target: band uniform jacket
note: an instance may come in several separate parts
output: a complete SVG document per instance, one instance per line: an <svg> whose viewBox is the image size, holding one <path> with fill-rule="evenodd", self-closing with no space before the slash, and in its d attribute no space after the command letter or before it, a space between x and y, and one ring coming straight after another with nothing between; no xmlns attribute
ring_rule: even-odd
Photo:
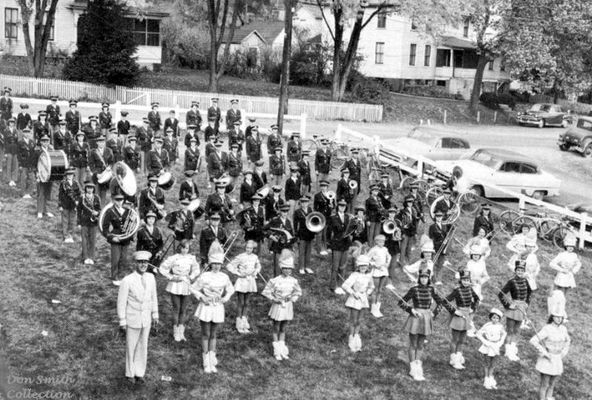
<svg viewBox="0 0 592 400"><path fill-rule="evenodd" d="M200 156L199 147L194 149L187 147L185 151L184 163L184 167L185 171L190 170L197 172L199 166Z"/></svg>
<svg viewBox="0 0 592 400"><path fill-rule="evenodd" d="M292 176L285 181L285 196L286 200L293 200L297 201L301 198L301 194L300 190L301 186L301 182L300 178L293 179Z"/></svg>
<svg viewBox="0 0 592 400"><path fill-rule="evenodd" d="M199 110L195 110L191 109L187 111L186 116L186 126L192 125L196 125L198 127L197 128L196 132L200 130L202 121L202 118L200 113Z"/></svg>
<svg viewBox="0 0 592 400"><path fill-rule="evenodd" d="M473 237L477 236L480 228L484 228L486 235L489 235L492 231L493 233L494 227L493 221L490 214L489 218L484 216L485 215L480 215L475 218L472 234L473 232Z"/></svg>
<svg viewBox="0 0 592 400"><path fill-rule="evenodd" d="M101 111L98 116L99 125L101 129L107 129L111 128L112 122L112 116L110 112L111 111Z"/></svg>
<svg viewBox="0 0 592 400"><path fill-rule="evenodd" d="M305 160L300 160L297 165L299 169L300 178L301 178L302 185L307 186L310 190L311 180L311 174L310 165L309 161Z"/></svg>
<svg viewBox="0 0 592 400"><path fill-rule="evenodd" d="M400 254L400 240L395 240L395 233L386 233L384 230L384 225L382 225L380 231L381 234L385 236L385 246L391 256L396 256L394 255ZM366 228L364 231L364 238L367 238ZM362 240L361 243L365 243ZM355 241L355 234L354 239Z"/></svg>
<svg viewBox="0 0 592 400"><path fill-rule="evenodd" d="M15 126L13 129L7 128L4 131L4 143L5 153L14 155L18 154L18 132Z"/></svg>
<svg viewBox="0 0 592 400"><path fill-rule="evenodd" d="M140 165L140 154L136 148L128 145L123 148L123 160L134 172L138 169Z"/></svg>
<svg viewBox="0 0 592 400"><path fill-rule="evenodd" d="M263 227L265 223L265 211L264 207L260 205L256 211L252 206L244 210L244 212L240 213L239 223L241 227L244 231L244 238L245 242L249 240L253 240L259 244L264 238Z"/></svg>
<svg viewBox="0 0 592 400"><path fill-rule="evenodd" d="M148 155L149 164L148 162L150 172L155 174L159 174L161 170L166 169L169 165L169 155L167 151L163 148L159 151L155 150L151 150Z"/></svg>
<svg viewBox="0 0 592 400"><path fill-rule="evenodd" d="M82 128L82 129L85 134L86 139L89 144L90 148L93 149L97 148L96 138L97 140L97 138L102 135L102 134L101 130L99 126L97 126L93 128L90 123L89 124L85 124Z"/></svg>
<svg viewBox="0 0 592 400"><path fill-rule="evenodd" d="M21 112L17 115L16 122L16 126L19 131L23 131L26 127L31 128L32 126L32 119L29 113L27 112Z"/></svg>
<svg viewBox="0 0 592 400"><path fill-rule="evenodd" d="M438 252L442 246L450 229L448 225L441 224L439 227L437 223L433 223L428 230L428 234L429 238L433 241L435 251ZM446 252L441 252L444 254Z"/></svg>
<svg viewBox="0 0 592 400"><path fill-rule="evenodd" d="M451 200L447 200L443 198L439 200L435 204L434 208L434 212L439 211L443 213L445 217L446 216L450 213L449 212L454 205L454 204Z"/></svg>
<svg viewBox="0 0 592 400"><path fill-rule="evenodd" d="M130 219L131 210L123 207L123 213L120 213L115 206L113 206L108 208L103 217L101 229L107 240L111 244L121 245L124 246L128 244L133 240L133 236L125 240L118 242L113 242L113 238L117 235L120 235L124 233L125 224L129 217Z"/></svg>
<svg viewBox="0 0 592 400"><path fill-rule="evenodd" d="M216 152L216 148L214 144L207 142L205 146L205 153L206 161L212 153Z"/></svg>
<svg viewBox="0 0 592 400"><path fill-rule="evenodd" d="M70 162L73 167L80 168L86 168L88 165L88 157L90 149L87 142L82 142L82 144L78 143L76 140L71 146L69 155L70 159Z"/></svg>
<svg viewBox="0 0 592 400"><path fill-rule="evenodd" d="M161 128L161 120L160 115L158 111L153 111L153 110L148 113L148 117L149 125L153 132L158 132Z"/></svg>
<svg viewBox="0 0 592 400"><path fill-rule="evenodd" d="M234 126L234 122L239 121L242 119L241 112L239 109L235 109L237 110L231 108L231 109L227 110L226 117L226 123L227 129L232 129L230 128Z"/></svg>
<svg viewBox="0 0 592 400"><path fill-rule="evenodd" d="M267 144L268 154L273 154L275 148L278 147L283 147L282 138L280 134L278 133L273 133L268 136Z"/></svg>
<svg viewBox="0 0 592 400"><path fill-rule="evenodd" d="M216 119L215 120L215 125L216 129L218 129L221 119L221 111L220 107L210 106L207 111L207 117L209 121L212 118Z"/></svg>
<svg viewBox="0 0 592 400"><path fill-rule="evenodd" d="M252 196L257 192L257 187L254 181L253 180L250 184L246 181L243 181L240 188L239 198L239 202L242 203L249 201L251 201Z"/></svg>
<svg viewBox="0 0 592 400"><path fill-rule="evenodd" d="M277 199L273 194L273 192L270 192L265 200L265 213L268 220L270 220L278 216L280 212L278 208L286 202L280 195Z"/></svg>
<svg viewBox="0 0 592 400"><path fill-rule="evenodd" d="M113 138L109 138L106 142L106 147L112 150L114 162L120 161L123 159L122 154L122 141L120 141L120 139L112 137Z"/></svg>
<svg viewBox="0 0 592 400"><path fill-rule="evenodd" d="M315 171L318 173L329 174L331 170L331 154L329 149L323 149L321 148L317 150L315 157Z"/></svg>
<svg viewBox="0 0 592 400"><path fill-rule="evenodd" d="M283 239L276 241L270 240L269 245L269 249L271 252L279 254L284 249L291 249L293 244L296 240L293 229L292 224L287 217L284 221L278 216L270 220L267 227L270 228L274 228L283 229L290 233L293 239L289 240ZM276 236L280 238L283 236L281 233L271 231L271 234Z"/></svg>
<svg viewBox="0 0 592 400"><path fill-rule="evenodd" d="M152 260L156 254L163 249L164 242L161 230L158 227L154 226L151 233L145 224L137 231L137 236L136 251L149 251L152 255Z"/></svg>
<svg viewBox="0 0 592 400"><path fill-rule="evenodd" d="M230 197L226 194L221 195L217 193L213 193L208 195L204 209L206 214L210 214L216 212L220 213L221 220L222 224L228 222L233 219L229 212L234 208L233 207Z"/></svg>
<svg viewBox="0 0 592 400"><path fill-rule="evenodd" d="M34 140L27 140L23 138L18 141L18 152L17 159L18 157L19 166L23 168L34 169L36 168L35 161L36 163L36 154L35 149L36 145Z"/></svg>
<svg viewBox="0 0 592 400"><path fill-rule="evenodd" d="M66 123L66 127L68 131L74 137L81 127L81 116L79 110L70 110L66 111L65 119Z"/></svg>
<svg viewBox="0 0 592 400"><path fill-rule="evenodd" d="M343 252L348 250L351 245L351 235L344 239L345 232L350 222L350 215L346 213L343 214L343 221L337 212L329 218L328 223L327 238L330 249L334 251L339 251Z"/></svg>
<svg viewBox="0 0 592 400"><path fill-rule="evenodd" d="M3 96L0 99L0 119L8 120L12 117L13 103L13 102L12 98Z"/></svg>
<svg viewBox="0 0 592 400"><path fill-rule="evenodd" d="M200 194L196 183L192 181L193 182L189 182L186 180L181 183L179 193L179 200L187 199L191 200L199 198Z"/></svg>
<svg viewBox="0 0 592 400"><path fill-rule="evenodd" d="M294 221L294 229L298 240L308 241L312 241L316 234L310 231L306 226L306 218L308 214L312 213L312 208L310 207L305 208L307 209L299 208L295 210L293 219Z"/></svg>
<svg viewBox="0 0 592 400"><path fill-rule="evenodd" d="M230 152L232 144L237 144L238 146L238 154L242 153L243 149L243 144L245 140L245 138L243 133L239 128L238 130L234 127L232 127L228 132L228 146Z"/></svg>
<svg viewBox="0 0 592 400"><path fill-rule="evenodd" d="M69 154L69 146L71 139L70 135L68 133L64 132L60 129L57 129L53 134L53 145L55 150L62 150L67 154Z"/></svg>
<svg viewBox="0 0 592 400"><path fill-rule="evenodd" d="M241 158L240 160L240 155L236 155L231 152L232 153L228 153L228 159L227 166L226 170L228 171L228 175L235 178L239 176L242 172L243 167L242 162Z"/></svg>
<svg viewBox="0 0 592 400"><path fill-rule="evenodd" d="M71 184L65 179L60 183L58 194L58 206L66 210L75 210L78 201L81 194L79 183L74 179Z"/></svg>
<svg viewBox="0 0 592 400"><path fill-rule="evenodd" d="M297 163L301 160L302 146L301 142L293 139L292 139L288 141L287 146L287 154L288 162L293 162Z"/></svg>
<svg viewBox="0 0 592 400"><path fill-rule="evenodd" d="M359 159L350 159L345 162L344 166L349 170L350 174L350 179L357 181L358 185L357 193L359 193L361 189L361 169L362 171L361 163Z"/></svg>
<svg viewBox="0 0 592 400"><path fill-rule="evenodd" d="M136 129L137 144L140 146L140 150L144 152L150 152L152 145L151 143L153 135L152 129L150 127L146 128L142 126Z"/></svg>
<svg viewBox="0 0 592 400"><path fill-rule="evenodd" d="M194 138L195 138L196 142L196 146L200 147L200 141L198 131L194 131L193 133L189 132L187 132L184 139L184 143L186 148L189 148L191 144L191 139Z"/></svg>
<svg viewBox="0 0 592 400"><path fill-rule="evenodd" d="M216 239L223 247L227 240L227 236L226 232L223 227L219 225L217 228L217 234L214 233L214 229L211 225L207 225L206 227L202 229L200 236L200 255L203 261L208 259L208 253L211 245Z"/></svg>
<svg viewBox="0 0 592 400"><path fill-rule="evenodd" d="M214 179L220 178L223 174L225 172L228 161L228 156L226 152L222 152L218 153L217 151L209 155L207 161L208 173L211 180Z"/></svg>
<svg viewBox="0 0 592 400"><path fill-rule="evenodd" d="M423 210L423 205L424 203L420 195L413 196L412 194L412 197L414 197L413 206L416 211L418 218L425 222Z"/></svg>
<svg viewBox="0 0 592 400"><path fill-rule="evenodd" d="M37 144L38 142L39 144L40 137L45 134L49 134L49 124L45 122L39 121L41 120L36 120L33 124L33 128L34 138Z"/></svg>
<svg viewBox="0 0 592 400"><path fill-rule="evenodd" d="M77 217L78 225L89 227L90 226L97 226L99 214L94 219L91 210L100 213L101 209L101 205L99 195L92 193L92 199L89 199L86 194L82 194L79 199L78 203L77 212Z"/></svg>
<svg viewBox="0 0 592 400"><path fill-rule="evenodd" d="M247 159L253 163L260 160L262 158L261 145L261 140L258 132L257 135L253 135L247 136L246 141L246 151Z"/></svg>
<svg viewBox="0 0 592 400"><path fill-rule="evenodd" d="M212 136L217 138L219 133L217 126L211 127L213 126L208 125L204 130L204 139L207 143L210 137L212 137Z"/></svg>
<svg viewBox="0 0 592 400"><path fill-rule="evenodd" d="M413 207L405 207L398 213L397 218L401 223L401 231L403 235L410 236L415 236L417 232L417 225L419 218L416 209Z"/></svg>
<svg viewBox="0 0 592 400"><path fill-rule="evenodd" d="M173 163L177 160L178 156L178 142L177 138L173 136L171 137L166 136L164 139L163 145L163 149L168 153L169 159L169 164Z"/></svg>
<svg viewBox="0 0 592 400"><path fill-rule="evenodd" d="M150 188L145 188L140 192L138 208L139 214L141 219L145 219L146 214L150 211L153 211L157 215L157 219L160 220L162 217L157 207L154 203L155 202L160 205L165 205L165 197L164 192L160 187L156 187L153 193Z"/></svg>
<svg viewBox="0 0 592 400"><path fill-rule="evenodd" d="M126 135L128 135L131 128L130 122L127 120L119 120L117 124L117 133L120 135L128 136Z"/></svg>
<svg viewBox="0 0 592 400"><path fill-rule="evenodd" d="M349 204L351 203L354 197L354 193L349 186L349 180L347 180L343 178L342 178L337 182L336 197L337 201L344 200Z"/></svg>
<svg viewBox="0 0 592 400"><path fill-rule="evenodd" d="M60 114L61 114L59 105L57 105L49 104L46 108L47 118L48 122L53 126L57 125L59 124Z"/></svg>
<svg viewBox="0 0 592 400"><path fill-rule="evenodd" d="M261 189L263 187L268 184L267 175L265 171L257 172L256 170L253 174L253 182L255 183L257 190Z"/></svg>
<svg viewBox="0 0 592 400"><path fill-rule="evenodd" d="M381 200L377 197L370 196L365 203L367 219L370 222L376 223L380 222L384 215L384 208Z"/></svg>
<svg viewBox="0 0 592 400"><path fill-rule="evenodd" d="M387 182L385 185L382 181L379 185L379 196L382 202L383 206L383 207L387 209L391 207L391 201L393 194L393 190L391 184Z"/></svg>
<svg viewBox="0 0 592 400"><path fill-rule="evenodd" d="M114 159L113 152L106 146L101 154L98 148L91 151L89 155L88 160L89 167L93 175L93 179L97 184L97 175L103 172L106 168L114 163Z"/></svg>
<svg viewBox="0 0 592 400"><path fill-rule="evenodd" d="M319 192L314 195L313 202L313 210L323 214L328 222L331 215L335 206L335 201L327 198L322 192Z"/></svg>
<svg viewBox="0 0 592 400"><path fill-rule="evenodd" d="M270 156L269 161L269 170L271 175L273 175L280 176L284 174L285 165L284 164L284 159L283 155L278 156L274 154Z"/></svg>
<svg viewBox="0 0 592 400"><path fill-rule="evenodd" d="M173 130L172 135L176 138L179 134L179 120L176 118L170 118L170 117L165 119L165 120L163 129L165 133L169 127Z"/></svg>
<svg viewBox="0 0 592 400"><path fill-rule="evenodd" d="M175 211L171 214L168 226L174 233L176 241L180 241L184 239L191 240L193 237L194 224L194 220L193 213L188 210L183 209Z"/></svg>

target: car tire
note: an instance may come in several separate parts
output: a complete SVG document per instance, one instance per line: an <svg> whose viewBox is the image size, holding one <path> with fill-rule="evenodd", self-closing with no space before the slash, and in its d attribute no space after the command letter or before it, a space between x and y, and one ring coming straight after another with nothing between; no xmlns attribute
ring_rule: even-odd
<svg viewBox="0 0 592 400"><path fill-rule="evenodd" d="M565 145L566 144L561 144L560 146L559 144L559 149L562 151L567 151L569 150L569 146Z"/></svg>
<svg viewBox="0 0 592 400"><path fill-rule="evenodd" d="M545 195L545 192L543 191L534 191L531 197L536 200L542 201Z"/></svg>
<svg viewBox="0 0 592 400"><path fill-rule="evenodd" d="M484 194L484 190L482 186L478 185L473 185L470 190L477 196L480 197L485 197Z"/></svg>
<svg viewBox="0 0 592 400"><path fill-rule="evenodd" d="M538 122L537 127L539 128L543 128L545 126L545 122L544 119L542 119Z"/></svg>
<svg viewBox="0 0 592 400"><path fill-rule="evenodd" d="M584 148L582 155L583 157L588 158L592 157L592 143L588 143Z"/></svg>

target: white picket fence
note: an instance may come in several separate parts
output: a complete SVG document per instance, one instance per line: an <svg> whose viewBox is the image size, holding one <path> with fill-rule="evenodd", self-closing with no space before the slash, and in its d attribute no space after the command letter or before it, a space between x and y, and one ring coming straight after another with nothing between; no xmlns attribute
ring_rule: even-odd
<svg viewBox="0 0 592 400"><path fill-rule="evenodd" d="M263 113L268 114L277 113L279 98L235 95L229 94L168 90L148 88L130 88L119 86L112 88L87 83L48 79L43 79L6 75L0 75L0 87L9 86L15 95L42 96L42 97L55 96L67 100L71 99L115 102L119 101L123 104L149 106L151 102L156 101L160 103L162 107L188 109L193 101L199 101L202 107L209 106L211 97L219 97L219 106L224 107L230 104L230 100L234 98L239 99L241 108L249 113ZM333 102L290 99L288 103L288 112L293 115L307 114L309 118L321 120L342 120L376 122L382 121L383 115L383 106L366 104Z"/></svg>

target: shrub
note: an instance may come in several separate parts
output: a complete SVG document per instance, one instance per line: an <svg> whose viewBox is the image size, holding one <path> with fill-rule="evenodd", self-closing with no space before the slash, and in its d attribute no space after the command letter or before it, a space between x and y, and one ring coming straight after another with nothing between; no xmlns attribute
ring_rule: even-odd
<svg viewBox="0 0 592 400"><path fill-rule="evenodd" d="M290 79L293 84L308 86L326 86L330 81L327 75L327 65L329 55L326 48L321 45L312 49L300 48L292 56L290 64Z"/></svg>
<svg viewBox="0 0 592 400"><path fill-rule="evenodd" d="M183 21L177 14L173 14L173 16L164 20L161 27L163 40L168 58L172 64L197 69L207 69L209 66L209 34L206 25L197 23L190 24Z"/></svg>
<svg viewBox="0 0 592 400"><path fill-rule="evenodd" d="M352 83L352 87L351 91L354 101L363 103L378 104L384 104L388 102L389 96L389 92L387 87L377 80L358 75Z"/></svg>
<svg viewBox="0 0 592 400"><path fill-rule="evenodd" d="M503 104L507 105L512 109L514 109L516 105L516 99L509 93L502 93L498 95L497 96L497 103L499 104Z"/></svg>
<svg viewBox="0 0 592 400"><path fill-rule="evenodd" d="M408 94L418 96L441 98L456 99L457 95L453 93L449 93L448 89L446 87L433 85L410 85L403 88L402 92Z"/></svg>
<svg viewBox="0 0 592 400"><path fill-rule="evenodd" d="M488 108L495 110L499 109L499 104L498 97L495 93L485 92L481 94L480 98L480 102L485 106Z"/></svg>

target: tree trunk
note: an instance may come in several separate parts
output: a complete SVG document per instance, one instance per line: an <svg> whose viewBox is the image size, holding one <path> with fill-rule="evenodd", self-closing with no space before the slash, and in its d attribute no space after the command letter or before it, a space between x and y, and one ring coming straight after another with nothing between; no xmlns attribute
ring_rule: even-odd
<svg viewBox="0 0 592 400"><path fill-rule="evenodd" d="M478 110L479 103L479 99L481 92L481 86L483 81L483 77L485 68L490 60L490 58L482 52L479 55L474 81L470 99L469 111L475 116Z"/></svg>
<svg viewBox="0 0 592 400"><path fill-rule="evenodd" d="M343 39L343 12L341 8L334 11L334 44L332 76L331 99L334 101L338 101L339 97L339 90L341 71L341 67Z"/></svg>
<svg viewBox="0 0 592 400"><path fill-rule="evenodd" d="M346 91L348 79L357 53L361 32L363 28L363 19L364 13L362 9L358 14L351 33L346 53L343 60L343 64L341 67L341 71L339 79L338 96L336 101L342 101Z"/></svg>
<svg viewBox="0 0 592 400"><path fill-rule="evenodd" d="M216 93L218 89L217 88L217 57L216 34L216 25L210 22L209 30L210 34L210 49L209 72L209 76L208 91L212 93Z"/></svg>
<svg viewBox="0 0 592 400"><path fill-rule="evenodd" d="M292 9L294 0L284 0L285 11L284 38L282 57L279 106L278 111L278 122L279 132L283 133L284 114L288 113L288 100L289 72L291 52L292 32Z"/></svg>
<svg viewBox="0 0 592 400"><path fill-rule="evenodd" d="M559 78L555 78L552 90L553 90L553 103L556 104L557 104L559 99L560 93L561 81Z"/></svg>
<svg viewBox="0 0 592 400"><path fill-rule="evenodd" d="M58 0L52 0L47 10L47 4L48 0L39 1L35 2L35 6L34 37L31 41L30 28L30 20L33 13L33 5L29 4L26 0L17 0L21 10L22 27L30 72L34 77L43 77L47 50L51 28L54 23Z"/></svg>
<svg viewBox="0 0 592 400"><path fill-rule="evenodd" d="M242 8L239 0L235 0L234 5L233 14L232 14L230 30L225 43L225 48L223 54L222 60L220 61L219 70L217 73L217 79L220 79L224 72L227 65L228 60L229 56L230 44L233 38L239 13Z"/></svg>

